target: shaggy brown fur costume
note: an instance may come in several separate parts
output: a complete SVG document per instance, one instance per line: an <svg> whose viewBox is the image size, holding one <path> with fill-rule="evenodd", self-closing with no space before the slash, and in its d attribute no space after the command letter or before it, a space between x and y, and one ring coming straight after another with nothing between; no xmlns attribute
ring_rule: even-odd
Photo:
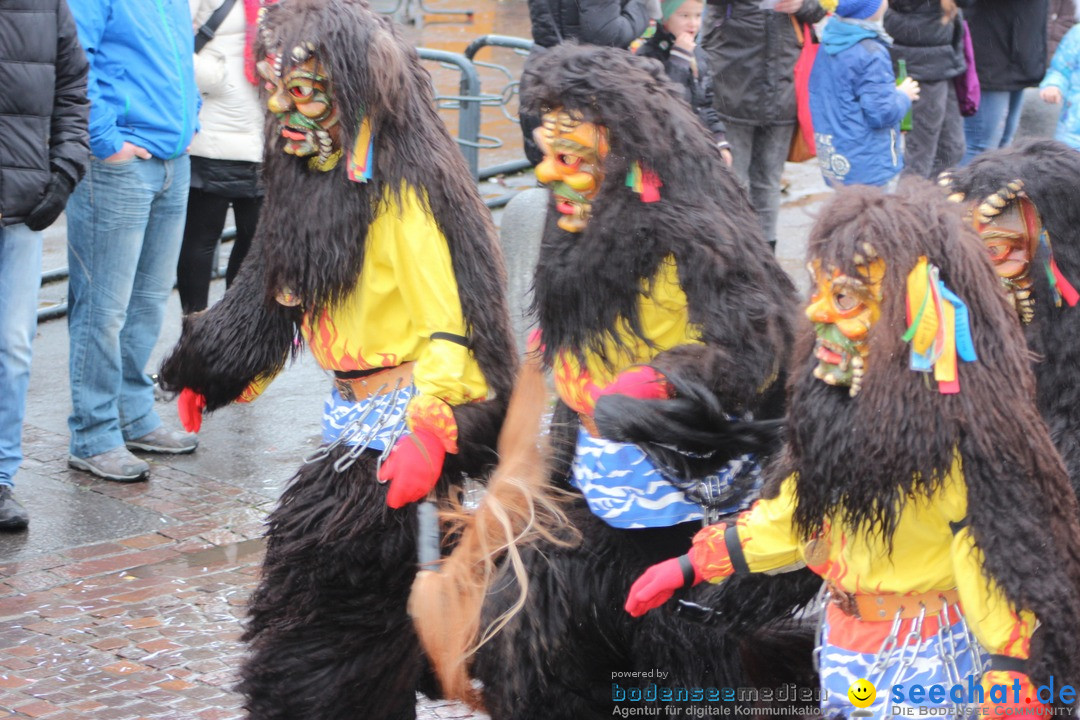
<svg viewBox="0 0 1080 720"><path fill-rule="evenodd" d="M160 371L165 388L191 388L205 396L210 410L232 402L256 378L278 372L289 359L303 314L334 306L359 283L368 225L384 210L384 195L415 187L447 240L471 347L493 395L491 400L453 407L461 451L447 457L438 491L445 498L450 479L480 474L494 462L494 442L513 380L515 355L505 298L502 263L491 221L459 151L436 112L429 77L410 44L363 0L291 0L267 8L257 57L311 43L331 80L333 98L340 112L343 147L352 147L361 110L371 122L375 143L374 179L364 184L348 181L343 162L331 172L310 171L306 159L283 154L280 126L269 118L264 168L266 198L252 250L238 280L216 307L185 321L183 337ZM416 569L416 508L387 509L385 487L375 481L375 456L368 452L343 473L332 469L347 447L300 469L269 519L267 552L261 582L252 599L245 638L251 653L241 672L241 686L252 719L412 718L422 658L405 606ZM274 298L286 287L302 300L299 308L282 307Z"/></svg>
<svg viewBox="0 0 1080 720"><path fill-rule="evenodd" d="M964 194L964 204L979 203L1015 180L1023 181L1023 191L1035 206L1048 233L1056 263L1066 278L1080 287L1080 153L1054 140L1035 140L1013 147L983 154L967 166L942 175L942 184L948 191ZM1080 375L1076 359L1080 356L1080 307L1056 306L1043 265L1046 259L1045 249L1040 247L1032 267L1035 312L1032 321L1023 328L1034 358L1039 409L1048 425L1055 445L1065 461L1074 489L1080 492Z"/></svg>
<svg viewBox="0 0 1080 720"><path fill-rule="evenodd" d="M585 231L571 234L557 227L555 206L550 207L535 280L535 303L549 365L559 351L602 353L602 344L624 326L641 333L638 309L642 286L654 278L665 256L674 256L692 320L703 341L660 351L651 363L681 389L676 401L643 401L613 397L600 400L596 416L606 436L631 436L644 443L638 416L645 414L666 427L668 416L690 432L694 416L716 423L695 436L691 445L711 436L717 465L776 435L768 426L731 433L723 414L768 419L782 415L784 366L791 342L795 292L762 237L751 207L707 134L658 63L617 50L567 45L545 51L525 69L523 106L536 113L561 106L607 128L610 151L604 163L605 176ZM525 591L525 606L472 655L471 674L483 682L481 702L494 719L578 719L610 717L614 707L613 678L624 687L648 687L650 681L621 674L660 669L671 675L651 682L672 687L775 686L787 681L813 685L808 636L791 625L758 634L763 623L789 614L815 593L815 577L747 578L723 588L699 588L690 595L701 604L723 606L720 622L709 627L686 620L671 607L634 621L620 609L631 581L650 564L686 551L699 522L641 530L616 530L594 515L566 480L578 429L578 417L561 401L552 424L553 484L573 494L566 513L581 539L566 535L557 542L538 541L519 548L529 577L526 588L509 569L493 580L479 628L506 621L506 614ZM625 183L634 160L656 173L662 182L660 201L646 204ZM683 439L668 431L662 439L677 444ZM694 397L709 399L693 409Z"/></svg>
<svg viewBox="0 0 1080 720"><path fill-rule="evenodd" d="M1035 385L1022 332L977 234L964 224L959 207L948 203L928 183L912 182L901 187L898 198L865 187L843 191L823 212L811 234L808 257L858 278L857 256L864 256L867 241L885 262L880 319L870 328L865 378L858 397L813 377L815 332L807 323L796 347L788 421L789 443L779 468L781 475L797 472L795 524L809 539L830 515L848 527L864 526L891 539L900 503L913 493L929 494L938 489L958 453L967 487L970 526L976 545L985 555L984 569L1016 607L1032 609L1042 625L1042 646L1035 648L1027 670L1037 685L1053 677L1058 686L1080 680L1080 529L1076 499L1069 489L1067 476L1034 403ZM977 362L960 364L960 393L947 396L926 385L924 374L909 370L909 345L904 341L906 277L921 255L940 268L942 280L969 308Z"/></svg>

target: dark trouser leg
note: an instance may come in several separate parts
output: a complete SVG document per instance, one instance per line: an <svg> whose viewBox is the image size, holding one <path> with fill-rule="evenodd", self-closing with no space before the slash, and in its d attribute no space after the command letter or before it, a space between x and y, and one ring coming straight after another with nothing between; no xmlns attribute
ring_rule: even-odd
<svg viewBox="0 0 1080 720"><path fill-rule="evenodd" d="M904 165L904 173L925 178L929 177L937 152L937 148L944 124L950 120L946 117L949 96L948 89L952 81L944 81L920 83L920 100L912 105L912 130L906 134Z"/></svg>
<svg viewBox="0 0 1080 720"><path fill-rule="evenodd" d="M949 80L948 87L948 96L944 112L945 116L938 142L936 156L931 171L931 177L935 177L944 170L958 165L964 156L965 150L965 142L963 118L960 113L959 106L954 84Z"/></svg>
<svg viewBox="0 0 1080 720"><path fill-rule="evenodd" d="M776 219L779 202L779 180L787 154L786 144L778 173L775 168L763 169L762 165L763 159L762 155L766 150L765 141L774 128L760 127L727 123L726 136L731 147L733 159L732 170L741 186L747 191L752 205L758 214L765 237L771 248L775 249L775 235ZM775 174L775 190L771 195L764 190L764 184L771 174ZM787 142L790 141L792 129L789 125L786 129Z"/></svg>
<svg viewBox="0 0 1080 720"><path fill-rule="evenodd" d="M251 241L255 232L258 218L262 203L262 196L250 198L236 198L232 199L233 212L236 223L236 235L229 258L225 278L227 287L231 286L250 247Z"/></svg>
<svg viewBox="0 0 1080 720"><path fill-rule="evenodd" d="M177 283L182 309L185 314L204 310L208 303L208 293L215 247L223 229L229 203L228 199L196 189L190 189L184 235L177 267Z"/></svg>
<svg viewBox="0 0 1080 720"><path fill-rule="evenodd" d="M763 233L770 246L775 248L780 200L780 184L785 162L787 157L794 128L793 124L757 127L754 142L754 150L749 169L750 197L753 206L760 216Z"/></svg>
<svg viewBox="0 0 1080 720"><path fill-rule="evenodd" d="M407 599L415 573L415 507L392 511L385 506L385 488L375 481L375 459L368 453L344 473L333 472L332 465L342 454L337 451L324 461L304 467L291 483L269 520L268 543L260 585L252 596L245 639L249 644L249 655L241 669L241 689L251 720L411 720L415 715L415 693L422 662L419 645L406 610Z"/></svg>

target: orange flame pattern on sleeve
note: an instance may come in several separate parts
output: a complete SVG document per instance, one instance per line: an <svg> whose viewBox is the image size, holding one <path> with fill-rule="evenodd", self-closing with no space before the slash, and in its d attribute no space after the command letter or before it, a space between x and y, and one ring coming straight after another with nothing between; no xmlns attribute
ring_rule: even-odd
<svg viewBox="0 0 1080 720"><path fill-rule="evenodd" d="M265 376L259 376L248 385L235 400L235 402L242 403L249 403L256 399L265 389L269 385L273 378Z"/></svg>
<svg viewBox="0 0 1080 720"><path fill-rule="evenodd" d="M313 323L308 315L304 317L303 331L309 347L319 366L325 369L343 371L368 370L380 367L390 367L399 364L395 355L387 356L383 353L379 363L373 363L363 357L361 347L352 352L346 340L343 346L345 352L335 352L335 347L341 343L341 335L329 311L322 313Z"/></svg>
<svg viewBox="0 0 1080 720"><path fill-rule="evenodd" d="M601 389L594 381L592 376L587 369L581 368L567 352L557 358L553 366L554 381L559 396L574 411L591 415L595 407L595 402Z"/></svg>
<svg viewBox="0 0 1080 720"><path fill-rule="evenodd" d="M725 540L726 524L721 523L703 528L694 536L693 545L689 552L691 562L703 578L711 582L718 582L734 574L734 570Z"/></svg>
<svg viewBox="0 0 1080 720"><path fill-rule="evenodd" d="M407 414L408 427L413 431L423 429L437 436L440 440L447 453L454 454L458 452L458 427L451 406L442 400L434 396L421 394L414 396L410 402Z"/></svg>
<svg viewBox="0 0 1080 720"><path fill-rule="evenodd" d="M1027 659L1030 654L1030 644L1033 631L1030 612L1018 613L1014 611L1010 613L1013 623L1009 637L1006 643L997 653L1013 657Z"/></svg>

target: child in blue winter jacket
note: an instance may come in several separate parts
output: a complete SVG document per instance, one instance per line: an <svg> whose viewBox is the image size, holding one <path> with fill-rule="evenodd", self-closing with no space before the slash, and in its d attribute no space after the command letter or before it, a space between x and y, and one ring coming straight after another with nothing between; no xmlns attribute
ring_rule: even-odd
<svg viewBox="0 0 1080 720"><path fill-rule="evenodd" d="M819 161L826 181L830 186L861 184L884 186L903 169L900 122L918 96L918 83L909 77L897 87L889 52L890 39L881 25L887 0L821 0L821 6L834 11L822 34L821 45L811 73L809 85L810 105Z"/></svg>
<svg viewBox="0 0 1080 720"><path fill-rule="evenodd" d="M1080 25L1075 25L1065 36L1060 43L1051 61L1050 67L1040 85L1040 96L1044 101L1056 104L1064 102L1064 106L1054 138L1080 151Z"/></svg>

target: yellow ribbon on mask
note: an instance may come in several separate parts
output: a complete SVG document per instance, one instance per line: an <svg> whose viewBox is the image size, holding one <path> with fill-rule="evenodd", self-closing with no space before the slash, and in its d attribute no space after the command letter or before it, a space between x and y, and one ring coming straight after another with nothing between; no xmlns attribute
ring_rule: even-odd
<svg viewBox="0 0 1080 720"><path fill-rule="evenodd" d="M944 335L944 344L940 355L934 365L934 378L938 383L955 383L957 379L957 360L955 326L956 311L952 304L944 299L942 303L944 326L946 331Z"/></svg>
<svg viewBox="0 0 1080 720"><path fill-rule="evenodd" d="M373 177L373 137L370 120L366 115L361 121L353 147L348 155L347 164L347 177L354 182L365 183Z"/></svg>
<svg viewBox="0 0 1080 720"><path fill-rule="evenodd" d="M910 326L902 339L912 342L913 349L920 355L925 355L931 350L938 335L941 322L932 287L928 261L925 256L921 256L907 278L907 307Z"/></svg>
<svg viewBox="0 0 1080 720"><path fill-rule="evenodd" d="M949 298L963 305L961 300L945 288L939 277L939 269L934 265L930 264L925 256L921 256L907 278L907 292L906 303L909 325L902 339L912 344L910 369L921 372L933 372L939 391L944 394L953 394L959 392L957 334L957 308ZM965 348L971 346L970 330L965 328ZM972 348L967 354L974 360L974 352Z"/></svg>

